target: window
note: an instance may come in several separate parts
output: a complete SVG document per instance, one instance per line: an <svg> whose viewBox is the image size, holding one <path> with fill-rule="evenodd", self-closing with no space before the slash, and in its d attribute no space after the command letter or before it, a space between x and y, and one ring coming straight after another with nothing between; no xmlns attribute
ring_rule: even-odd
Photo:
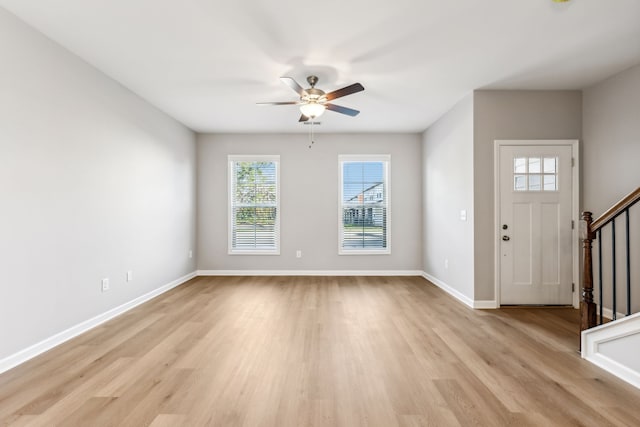
<svg viewBox="0 0 640 427"><path fill-rule="evenodd" d="M279 224L280 220L279 203L279 156L229 156L229 254L279 254Z"/></svg>
<svg viewBox="0 0 640 427"><path fill-rule="evenodd" d="M516 157L514 160L514 191L558 191L558 172L557 168L558 162L558 157Z"/></svg>
<svg viewBox="0 0 640 427"><path fill-rule="evenodd" d="M340 177L339 202L339 254L390 254L390 213L389 204L390 196L389 173L390 155L340 155L339 160Z"/></svg>

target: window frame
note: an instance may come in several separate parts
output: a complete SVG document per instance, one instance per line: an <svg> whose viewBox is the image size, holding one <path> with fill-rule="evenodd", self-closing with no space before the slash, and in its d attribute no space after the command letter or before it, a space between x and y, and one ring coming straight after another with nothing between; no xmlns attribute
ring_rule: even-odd
<svg viewBox="0 0 640 427"><path fill-rule="evenodd" d="M535 155L534 156L514 157L513 174L513 184L512 193L551 193L560 191L559 184L559 156ZM554 189L545 189L545 178L549 176L554 176ZM545 172L545 161L549 159L554 159L554 167L553 172ZM540 182L539 183L540 188L536 189L531 189L531 177L534 176L539 177ZM536 159L540 160L540 164L539 171L531 171L531 160ZM523 189L518 189L517 182L517 177L523 177L525 185ZM519 158L524 160L524 171L519 171L516 162Z"/></svg>
<svg viewBox="0 0 640 427"><path fill-rule="evenodd" d="M338 169L339 169L338 190L338 255L387 255L391 254L391 173L391 154L370 154L364 155L346 154L338 156ZM360 163L363 162L382 162L384 165L383 169L384 195L386 214L386 247L373 249L347 249L343 248L344 228L343 207L344 185L343 181L344 167L344 163Z"/></svg>
<svg viewBox="0 0 640 427"><path fill-rule="evenodd" d="M280 255L281 238L280 217L281 219L280 186L280 155L228 155L227 164L228 171L227 176L227 194L228 222L227 220L228 236L228 255ZM233 191L233 187L235 179L234 172L234 162L268 162L275 163L276 193L275 248L255 249L238 249L233 247L233 232L234 220L233 209L235 201Z"/></svg>

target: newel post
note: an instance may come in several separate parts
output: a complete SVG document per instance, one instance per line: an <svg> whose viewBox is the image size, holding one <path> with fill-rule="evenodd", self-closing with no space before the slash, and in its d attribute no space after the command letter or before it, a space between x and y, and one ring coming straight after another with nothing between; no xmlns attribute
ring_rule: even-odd
<svg viewBox="0 0 640 427"><path fill-rule="evenodd" d="M592 241L594 237L591 226L593 221L591 212L583 212L582 217L585 227L582 238L583 244L583 273L582 296L580 305L581 323L580 330L582 331L593 327L597 325L596 308L593 298L593 277L592 254Z"/></svg>

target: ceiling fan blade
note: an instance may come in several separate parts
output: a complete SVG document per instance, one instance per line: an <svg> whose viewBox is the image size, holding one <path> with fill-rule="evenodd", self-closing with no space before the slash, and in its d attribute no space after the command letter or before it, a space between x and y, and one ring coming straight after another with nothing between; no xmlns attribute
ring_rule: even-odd
<svg viewBox="0 0 640 427"><path fill-rule="evenodd" d="M345 107L327 103L328 104L324 104L327 109L336 112L347 115L352 116L352 117L357 115L361 112L360 111L353 109Z"/></svg>
<svg viewBox="0 0 640 427"><path fill-rule="evenodd" d="M280 77L281 82L282 82L288 86L294 91L301 97L306 94L306 93L305 89L296 82L293 78L289 77Z"/></svg>
<svg viewBox="0 0 640 427"><path fill-rule="evenodd" d="M354 83L354 84L347 86L343 88L326 94L325 97L328 101L342 97L348 95L359 92L364 90L364 87L359 83Z"/></svg>
<svg viewBox="0 0 640 427"><path fill-rule="evenodd" d="M298 101L288 101L286 102L264 102L256 103L256 105L297 105L301 103Z"/></svg>
<svg viewBox="0 0 640 427"><path fill-rule="evenodd" d="M300 116L299 122L305 122L309 121L310 118L306 116L304 114Z"/></svg>

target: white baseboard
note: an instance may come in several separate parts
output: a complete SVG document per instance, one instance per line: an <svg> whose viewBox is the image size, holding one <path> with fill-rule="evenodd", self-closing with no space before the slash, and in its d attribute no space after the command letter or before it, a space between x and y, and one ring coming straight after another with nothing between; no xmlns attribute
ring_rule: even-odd
<svg viewBox="0 0 640 427"><path fill-rule="evenodd" d="M625 365L602 353L599 346L611 341L623 339L640 333L640 313L635 314L613 322L605 324L583 331L581 335L581 355L583 359L587 360L636 387L640 389L640 372ZM626 351L637 352L637 349L627 347Z"/></svg>
<svg viewBox="0 0 640 427"><path fill-rule="evenodd" d="M438 279L425 272L422 272L422 277L431 282L464 304L471 308L474 308L474 301L470 298Z"/></svg>
<svg viewBox="0 0 640 427"><path fill-rule="evenodd" d="M197 276L422 276L422 272L418 270L197 270Z"/></svg>
<svg viewBox="0 0 640 427"><path fill-rule="evenodd" d="M16 353L0 360L0 373L4 372L37 356L89 330L94 328L107 321L178 286L195 277L197 273L193 272L175 280L135 299L85 321Z"/></svg>
<svg viewBox="0 0 640 427"><path fill-rule="evenodd" d="M494 300L481 300L475 301L448 285L444 282L425 272L422 272L421 276L427 280L431 282L464 304L471 308L476 309L494 309L498 308L497 302Z"/></svg>

